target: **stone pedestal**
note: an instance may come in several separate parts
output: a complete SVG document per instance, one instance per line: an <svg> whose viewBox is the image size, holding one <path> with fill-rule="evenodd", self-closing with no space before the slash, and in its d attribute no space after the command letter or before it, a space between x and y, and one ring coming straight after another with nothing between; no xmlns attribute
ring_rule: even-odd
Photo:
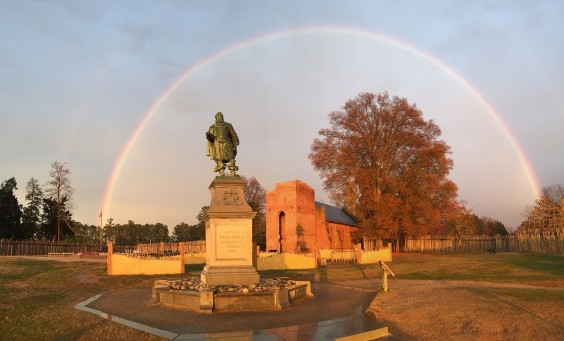
<svg viewBox="0 0 564 341"><path fill-rule="evenodd" d="M228 177L216 177L209 187L211 194L211 201L209 209L204 217L206 238L206 265L201 274L201 280L208 285L245 285L254 284L260 282L260 277L253 265L252 220L256 214L247 203L244 196L245 181L236 175Z"/></svg>

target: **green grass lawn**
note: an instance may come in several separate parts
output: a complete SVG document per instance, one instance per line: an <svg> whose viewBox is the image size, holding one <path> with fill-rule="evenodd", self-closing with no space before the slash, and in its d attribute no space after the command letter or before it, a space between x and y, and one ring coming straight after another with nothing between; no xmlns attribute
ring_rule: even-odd
<svg viewBox="0 0 564 341"><path fill-rule="evenodd" d="M190 275L126 276L107 276L105 263L47 261L8 257L0 257L0 322L2 339L11 340L155 340L160 339L75 309L74 305L104 291L128 288L150 288L154 280L181 278ZM564 287L564 257L522 254L394 254L394 260L388 264L399 279L419 280L423 279L444 280L473 280L503 283L513 283L537 285L549 287ZM262 271L260 276L267 277L284 276L318 282L335 282L352 279L370 279L380 277L382 272L377 264L361 265L346 263L339 263L309 270ZM503 289L504 294L519 297L530 294L525 291ZM196 276L201 270L201 266L190 266L186 269ZM561 293L557 299L564 300Z"/></svg>
<svg viewBox="0 0 564 341"><path fill-rule="evenodd" d="M160 340L158 338L97 317L77 310L74 305L101 292L115 288L142 287L151 287L153 280L150 276L127 276L111 278L106 276L106 265L102 263L75 262L65 263L61 262L0 257L0 319L1 339L6 340L125 340L129 339L144 340Z"/></svg>
<svg viewBox="0 0 564 341"><path fill-rule="evenodd" d="M564 286L564 257L560 256L507 253L500 253L493 255L487 253L477 254L440 254L412 253L410 254L394 254L393 261L386 264L394 271L397 279L428 280L462 280L483 281L501 283L515 283L546 286ZM381 277L382 272L378 264L361 265L346 263L335 263L325 267L321 267L314 270L296 270L264 271L260 273L266 276L284 276L315 281L334 281L354 279L367 279Z"/></svg>
<svg viewBox="0 0 564 341"><path fill-rule="evenodd" d="M546 286L560 286L564 284L564 257L559 256L507 253L500 253L493 255L486 253L480 254L422 254L418 255L408 254L398 255L390 265L396 273L398 278L407 279L459 280L483 281L501 283L515 283Z"/></svg>

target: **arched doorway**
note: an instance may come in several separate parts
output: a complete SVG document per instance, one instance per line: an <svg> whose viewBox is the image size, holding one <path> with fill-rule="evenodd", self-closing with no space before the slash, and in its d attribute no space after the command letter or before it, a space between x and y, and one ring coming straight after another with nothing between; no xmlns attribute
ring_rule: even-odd
<svg viewBox="0 0 564 341"><path fill-rule="evenodd" d="M283 211L279 213L278 220L279 241L279 250L281 254L283 251L283 246L285 243L286 228L285 223L285 214Z"/></svg>

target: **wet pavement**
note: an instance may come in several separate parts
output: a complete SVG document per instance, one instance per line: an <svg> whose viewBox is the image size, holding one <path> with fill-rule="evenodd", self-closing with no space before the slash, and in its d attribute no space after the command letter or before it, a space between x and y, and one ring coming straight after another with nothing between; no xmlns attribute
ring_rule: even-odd
<svg viewBox="0 0 564 341"><path fill-rule="evenodd" d="M261 312L240 312L236 313L218 312L204 314L181 309L167 308L151 302L151 289L129 289L110 291L102 293L76 305L75 308L139 330L171 340L332 340L385 327L381 322L364 316L365 311L377 294L379 284L372 281L351 281L333 285L326 283L312 283L313 298L306 298L286 309ZM392 340L389 336L377 340Z"/></svg>

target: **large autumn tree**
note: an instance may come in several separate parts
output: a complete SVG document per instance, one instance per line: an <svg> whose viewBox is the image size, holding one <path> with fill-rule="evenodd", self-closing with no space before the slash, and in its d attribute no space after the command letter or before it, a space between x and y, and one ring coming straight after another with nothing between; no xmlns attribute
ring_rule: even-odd
<svg viewBox="0 0 564 341"><path fill-rule="evenodd" d="M454 165L449 157L450 147L440 139L441 129L431 120L425 120L420 109L404 99L384 93L363 93L348 101L340 110L330 113L330 127L319 131L320 137L313 141L309 157L315 170L319 172L325 188L334 202L344 207L357 218L363 235L379 238L402 238L406 235L416 236L424 234L441 224L442 216L456 204L457 186L446 177Z"/></svg>

